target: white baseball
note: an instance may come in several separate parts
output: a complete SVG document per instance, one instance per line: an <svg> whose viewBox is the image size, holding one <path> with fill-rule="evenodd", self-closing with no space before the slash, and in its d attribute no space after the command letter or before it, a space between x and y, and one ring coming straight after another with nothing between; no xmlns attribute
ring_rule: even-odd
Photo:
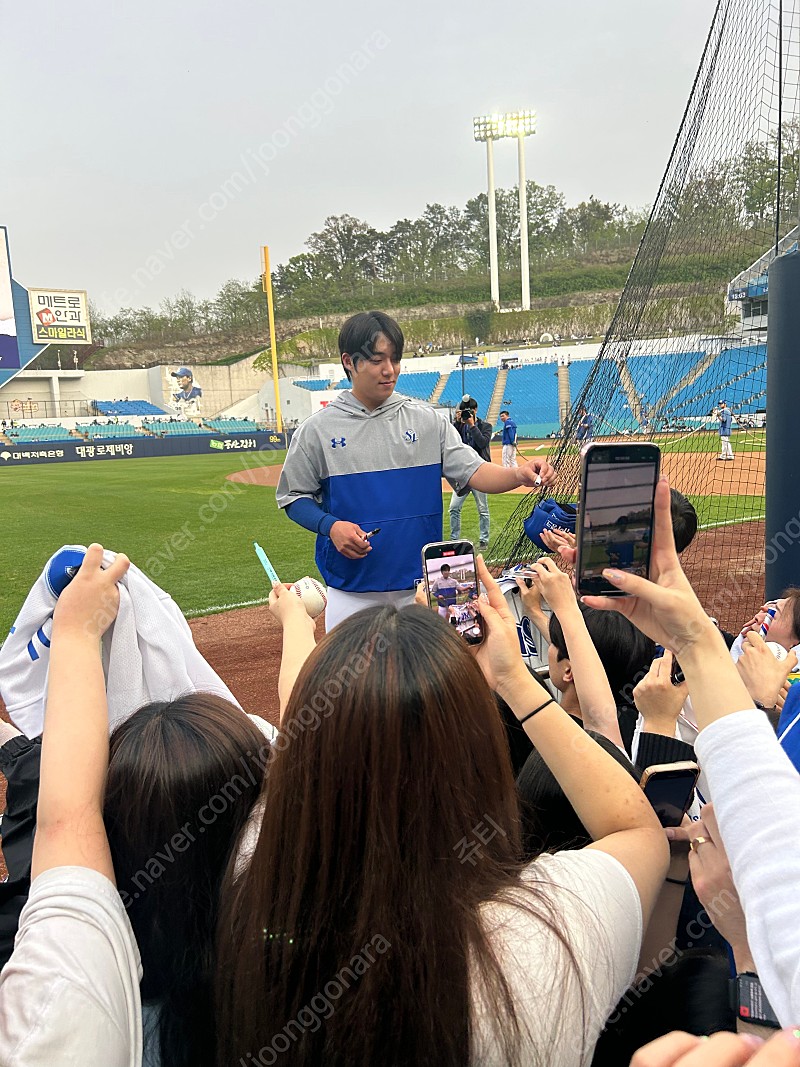
<svg viewBox="0 0 800 1067"><path fill-rule="evenodd" d="M776 642L772 641L766 641L766 647L770 649L775 657L779 661L784 660L788 654L784 647Z"/></svg>
<svg viewBox="0 0 800 1067"><path fill-rule="evenodd" d="M294 590L301 599L309 616L313 619L317 618L325 609L327 601L326 589L318 580L306 576L291 585Z"/></svg>

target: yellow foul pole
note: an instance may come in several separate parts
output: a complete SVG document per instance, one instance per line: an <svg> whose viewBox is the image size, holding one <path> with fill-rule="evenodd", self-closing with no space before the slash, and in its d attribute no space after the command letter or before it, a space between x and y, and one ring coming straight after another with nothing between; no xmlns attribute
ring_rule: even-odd
<svg viewBox="0 0 800 1067"><path fill-rule="evenodd" d="M267 296L269 328L271 344L273 380L274 384L277 430L280 434L283 430L278 373L277 352L277 344L275 326L273 293L272 289L268 246L262 246L263 264L263 288Z"/></svg>

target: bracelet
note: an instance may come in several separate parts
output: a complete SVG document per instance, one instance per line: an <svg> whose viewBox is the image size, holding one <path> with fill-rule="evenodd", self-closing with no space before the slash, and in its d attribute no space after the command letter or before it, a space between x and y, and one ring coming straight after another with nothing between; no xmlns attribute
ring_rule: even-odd
<svg viewBox="0 0 800 1067"><path fill-rule="evenodd" d="M685 887L689 884L689 879L683 880L673 878L669 877L665 877L665 882L675 885Z"/></svg>
<svg viewBox="0 0 800 1067"><path fill-rule="evenodd" d="M551 703L555 703L554 699L551 697L538 707L523 717L522 719L518 720L520 726L522 725L548 705Z"/></svg>

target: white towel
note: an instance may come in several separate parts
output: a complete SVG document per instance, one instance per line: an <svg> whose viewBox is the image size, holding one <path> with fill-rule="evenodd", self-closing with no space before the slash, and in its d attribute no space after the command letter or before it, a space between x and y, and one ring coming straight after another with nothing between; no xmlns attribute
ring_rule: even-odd
<svg viewBox="0 0 800 1067"><path fill-rule="evenodd" d="M133 564L119 584L120 604L117 618L102 639L102 657L106 680L110 730L144 705L154 700L168 701L191 692L211 692L239 706L232 693L195 647L190 628L176 603ZM57 599L82 562L86 549L82 546L65 546L52 557L29 594L0 652L0 692L13 723L29 737L36 737L43 731L52 619ZM103 560L106 567L114 560L116 553L105 551Z"/></svg>

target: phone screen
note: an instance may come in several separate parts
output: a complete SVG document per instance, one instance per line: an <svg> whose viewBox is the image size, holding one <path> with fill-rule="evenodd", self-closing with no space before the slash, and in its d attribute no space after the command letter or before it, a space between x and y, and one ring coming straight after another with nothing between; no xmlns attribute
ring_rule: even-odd
<svg viewBox="0 0 800 1067"><path fill-rule="evenodd" d="M483 622L477 608L479 585L475 563L474 547L470 541L453 541L426 545L423 550L423 572L429 603L450 626L470 644L479 644L483 639Z"/></svg>
<svg viewBox="0 0 800 1067"><path fill-rule="evenodd" d="M644 792L663 826L668 827L679 826L691 803L698 776L697 772L682 770L674 772L664 771L657 771L649 777L644 785Z"/></svg>
<svg viewBox="0 0 800 1067"><path fill-rule="evenodd" d="M606 595L625 595L602 576L603 570L609 567L648 577L652 536L654 495L659 473L660 451L656 445L648 444L589 445L584 452L578 532L578 589L581 594Z"/></svg>

